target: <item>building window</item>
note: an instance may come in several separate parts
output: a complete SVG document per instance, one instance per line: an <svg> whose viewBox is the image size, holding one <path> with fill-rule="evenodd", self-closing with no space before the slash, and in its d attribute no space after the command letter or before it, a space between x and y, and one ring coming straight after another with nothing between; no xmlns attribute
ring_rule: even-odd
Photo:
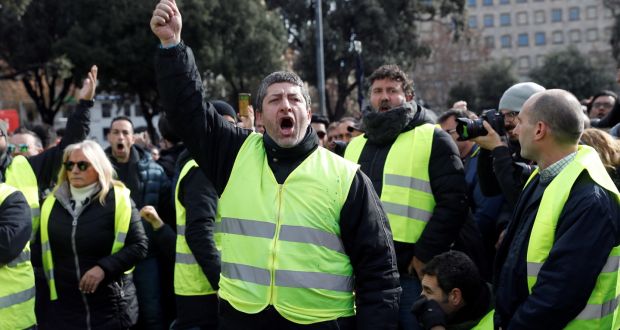
<svg viewBox="0 0 620 330"><path fill-rule="evenodd" d="M521 47L525 47L529 46L529 35L526 33L522 33L518 35L518 46Z"/></svg>
<svg viewBox="0 0 620 330"><path fill-rule="evenodd" d="M485 46L486 48L491 49L495 48L495 38L492 36L487 36L484 38Z"/></svg>
<svg viewBox="0 0 620 330"><path fill-rule="evenodd" d="M511 20L510 13L503 13L501 14L500 15L500 26L510 26L511 24Z"/></svg>
<svg viewBox="0 0 620 330"><path fill-rule="evenodd" d="M483 6L492 6L493 4L493 0L483 0Z"/></svg>
<svg viewBox="0 0 620 330"><path fill-rule="evenodd" d="M581 31L579 30L573 30L569 31L569 40L574 43L582 42L581 41Z"/></svg>
<svg viewBox="0 0 620 330"><path fill-rule="evenodd" d="M598 41L599 38L598 29L594 28L590 29L589 28L586 32L586 40L589 41Z"/></svg>
<svg viewBox="0 0 620 330"><path fill-rule="evenodd" d="M537 24L544 24L545 22L545 11L541 10L538 10L534 12L534 22Z"/></svg>
<svg viewBox="0 0 620 330"><path fill-rule="evenodd" d="M518 65L519 69L529 69L531 66L530 58L527 56L523 56L518 58Z"/></svg>
<svg viewBox="0 0 620 330"><path fill-rule="evenodd" d="M527 3L527 0L516 0L516 3Z"/></svg>
<svg viewBox="0 0 620 330"><path fill-rule="evenodd" d="M511 36L509 35L504 35L500 37L501 48L510 48L512 47L511 40Z"/></svg>
<svg viewBox="0 0 620 330"><path fill-rule="evenodd" d="M610 10L604 10L603 13L603 17L606 18L613 18L613 12Z"/></svg>
<svg viewBox="0 0 620 330"><path fill-rule="evenodd" d="M516 15L517 25L527 25L528 23L528 13L526 12L518 12Z"/></svg>
<svg viewBox="0 0 620 330"><path fill-rule="evenodd" d="M484 14L483 21L484 27L493 27L494 25L494 18L492 14L486 14L485 16Z"/></svg>
<svg viewBox="0 0 620 330"><path fill-rule="evenodd" d="M473 15L471 16L469 16L468 23L469 28L470 28L474 29L478 27L477 24L477 17Z"/></svg>
<svg viewBox="0 0 620 330"><path fill-rule="evenodd" d="M502 4L509 4L510 2L510 0L499 0L499 3Z"/></svg>
<svg viewBox="0 0 620 330"><path fill-rule="evenodd" d="M557 9L552 9L551 14L551 21L554 22L561 22L562 20L562 9L559 9L555 8Z"/></svg>
<svg viewBox="0 0 620 330"><path fill-rule="evenodd" d="M468 6L471 7L476 7L476 0L468 0Z"/></svg>
<svg viewBox="0 0 620 330"><path fill-rule="evenodd" d="M595 6L589 6L587 7L586 8L586 18L589 20L596 19L598 15L597 12L597 7Z"/></svg>
<svg viewBox="0 0 620 330"><path fill-rule="evenodd" d="M546 43L546 37L545 32L536 32L535 37L535 44L538 45L545 45Z"/></svg>
<svg viewBox="0 0 620 330"><path fill-rule="evenodd" d="M543 55L537 55L536 58L536 66L540 66L544 65L545 56Z"/></svg>
<svg viewBox="0 0 620 330"><path fill-rule="evenodd" d="M552 34L552 40L553 44L561 44L564 42L564 38L563 33L562 31L554 31Z"/></svg>
<svg viewBox="0 0 620 330"><path fill-rule="evenodd" d="M573 7L569 8L569 20L572 21L578 21L580 18L580 8L578 7Z"/></svg>
<svg viewBox="0 0 620 330"><path fill-rule="evenodd" d="M608 40L609 39L611 38L612 34L612 27L608 27L603 30L603 32L604 38Z"/></svg>

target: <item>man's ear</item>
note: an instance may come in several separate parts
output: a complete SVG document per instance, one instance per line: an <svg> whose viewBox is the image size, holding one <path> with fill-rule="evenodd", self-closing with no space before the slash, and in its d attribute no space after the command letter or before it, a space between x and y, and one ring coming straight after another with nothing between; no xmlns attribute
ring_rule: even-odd
<svg viewBox="0 0 620 330"><path fill-rule="evenodd" d="M536 122L536 126L534 134L534 140L538 140L537 141L542 139L548 134L549 126L545 123L541 121Z"/></svg>
<svg viewBox="0 0 620 330"><path fill-rule="evenodd" d="M413 100L415 95L413 94L406 94L405 97L406 101L409 102Z"/></svg>
<svg viewBox="0 0 620 330"><path fill-rule="evenodd" d="M448 301L451 305L456 307L460 306L464 304L464 301L462 295L462 291L458 288L453 288L448 295Z"/></svg>

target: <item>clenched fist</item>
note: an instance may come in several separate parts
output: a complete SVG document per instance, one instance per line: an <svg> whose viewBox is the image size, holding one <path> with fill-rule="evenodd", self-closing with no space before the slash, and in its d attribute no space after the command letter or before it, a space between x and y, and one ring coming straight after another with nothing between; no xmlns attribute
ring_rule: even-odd
<svg viewBox="0 0 620 330"><path fill-rule="evenodd" d="M167 47L173 46L180 43L181 39L182 19L175 0L161 0L156 6L150 21L150 26L152 31L160 40L162 46Z"/></svg>

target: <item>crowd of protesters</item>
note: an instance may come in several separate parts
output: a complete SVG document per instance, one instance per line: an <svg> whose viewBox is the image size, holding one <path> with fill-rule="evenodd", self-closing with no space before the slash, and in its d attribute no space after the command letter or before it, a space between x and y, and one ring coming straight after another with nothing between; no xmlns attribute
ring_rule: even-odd
<svg viewBox="0 0 620 330"><path fill-rule="evenodd" d="M273 72L261 81L254 104L238 110L222 100L207 101L191 48L181 40L182 17L174 1L160 0L149 23L160 44L155 55L156 82L164 111L159 121L160 145L154 146L147 132L135 127L128 116L112 119L105 149L87 138L98 72L94 65L78 94L79 103L57 140L40 127L15 129L10 136L5 122L0 124L0 329L616 329L620 328L620 103L614 91L602 91L580 103L569 91L549 89L529 81L513 85L503 93L496 110L480 113L461 100L449 108L429 110L417 103L412 80L396 65L382 65L369 76L368 101L359 116L331 121L310 111L311 100L304 82L294 72Z"/></svg>

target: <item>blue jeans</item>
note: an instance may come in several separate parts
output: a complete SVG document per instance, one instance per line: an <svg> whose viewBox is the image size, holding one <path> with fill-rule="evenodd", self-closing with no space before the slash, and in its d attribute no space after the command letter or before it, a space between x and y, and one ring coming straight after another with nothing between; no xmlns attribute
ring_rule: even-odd
<svg viewBox="0 0 620 330"><path fill-rule="evenodd" d="M400 282L402 289L402 293L400 298L399 317L399 330L422 330L414 314L411 312L412 306L421 293L421 284L417 277L410 275L400 273Z"/></svg>
<svg viewBox="0 0 620 330"><path fill-rule="evenodd" d="M166 328L163 317L163 309L161 305L161 295L159 267L157 259L153 256L144 259L137 264L133 275L133 279L136 289L139 307L139 319L138 324L140 329L157 330L162 330Z"/></svg>

